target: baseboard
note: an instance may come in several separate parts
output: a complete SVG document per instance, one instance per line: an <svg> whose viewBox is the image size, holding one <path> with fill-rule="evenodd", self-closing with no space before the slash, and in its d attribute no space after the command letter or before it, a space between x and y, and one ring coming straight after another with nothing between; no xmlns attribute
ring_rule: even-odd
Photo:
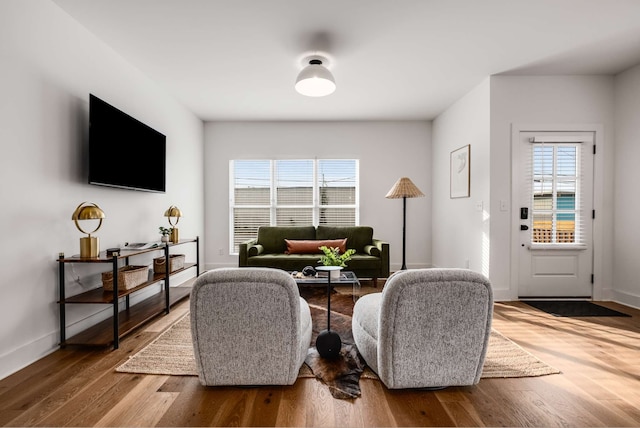
<svg viewBox="0 0 640 428"><path fill-rule="evenodd" d="M58 349L59 336L57 330L24 345L0 355L0 380L5 378L37 361L46 356L54 352Z"/></svg>
<svg viewBox="0 0 640 428"><path fill-rule="evenodd" d="M611 289L611 300L617 303L623 304L623 305L635 308L640 310L640 295L618 290Z"/></svg>
<svg viewBox="0 0 640 428"><path fill-rule="evenodd" d="M5 378L18 371L24 368L59 349L60 334L58 328L35 340L0 355L0 380ZM70 337L108 318L113 314L111 306L105 306L98 310L67 324L67 337ZM130 296L130 303L132 306L159 292L162 282L148 287ZM171 283L173 287L179 285L195 276L195 270L193 273L189 272L184 272L171 277ZM124 304L121 304L119 308L124 309Z"/></svg>

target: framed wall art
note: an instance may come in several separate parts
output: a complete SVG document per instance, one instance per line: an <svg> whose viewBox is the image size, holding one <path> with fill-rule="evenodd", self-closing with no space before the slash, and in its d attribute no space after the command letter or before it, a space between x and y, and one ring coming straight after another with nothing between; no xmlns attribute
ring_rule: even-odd
<svg viewBox="0 0 640 428"><path fill-rule="evenodd" d="M450 153L450 198L463 198L470 197L470 145L467 145L455 150Z"/></svg>

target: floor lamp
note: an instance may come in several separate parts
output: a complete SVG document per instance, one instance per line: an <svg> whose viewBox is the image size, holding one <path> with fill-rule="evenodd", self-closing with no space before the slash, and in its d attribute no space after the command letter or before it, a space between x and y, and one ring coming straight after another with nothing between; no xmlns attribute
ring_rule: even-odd
<svg viewBox="0 0 640 428"><path fill-rule="evenodd" d="M409 198L423 197L425 196L408 177L401 177L394 185L385 197L391 199L396 199L403 198L403 223L402 236L403 240L402 253L402 265L401 270L407 270L405 257L406 253L406 199Z"/></svg>

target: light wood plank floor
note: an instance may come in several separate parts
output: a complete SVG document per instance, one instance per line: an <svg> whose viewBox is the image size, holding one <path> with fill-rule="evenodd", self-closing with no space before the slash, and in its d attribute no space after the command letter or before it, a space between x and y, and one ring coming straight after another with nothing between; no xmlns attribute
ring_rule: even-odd
<svg viewBox="0 0 640 428"><path fill-rule="evenodd" d="M543 360L561 370L563 374L531 378L505 379L483 379L477 386L450 388L438 391L406 390L388 390L377 380L361 379L362 397L351 401L333 399L325 386L315 379L298 379L293 386L245 388L207 388L200 386L196 377L177 377L115 373L116 367L152 340L172 322L188 311L188 302L183 302L165 317L123 340L118 351L67 348L52 354L0 382L0 425L9 426L343 426L347 427L397 426L640 426L640 311L609 302L602 305L633 315L632 317L558 318L540 312L520 302L500 303L495 304L494 328Z"/></svg>

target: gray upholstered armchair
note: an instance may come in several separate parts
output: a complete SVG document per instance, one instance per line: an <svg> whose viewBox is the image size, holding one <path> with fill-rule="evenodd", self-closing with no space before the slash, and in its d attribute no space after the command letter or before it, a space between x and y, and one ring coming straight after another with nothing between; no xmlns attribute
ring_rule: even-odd
<svg viewBox="0 0 640 428"><path fill-rule="evenodd" d="M195 281L191 294L191 326L195 356L200 382L204 385L289 385L294 383L305 358L311 341L312 327L309 306L300 296L295 280L284 271L266 268L231 268L213 270L202 275Z"/></svg>
<svg viewBox="0 0 640 428"><path fill-rule="evenodd" d="M352 320L353 335L357 347L370 368L375 371L386 386L391 389L457 386L477 384L480 380L490 334L493 310L493 293L488 279L482 275L468 270L456 269L419 269L401 271L394 274L387 281L382 292L365 295L355 303Z"/></svg>

